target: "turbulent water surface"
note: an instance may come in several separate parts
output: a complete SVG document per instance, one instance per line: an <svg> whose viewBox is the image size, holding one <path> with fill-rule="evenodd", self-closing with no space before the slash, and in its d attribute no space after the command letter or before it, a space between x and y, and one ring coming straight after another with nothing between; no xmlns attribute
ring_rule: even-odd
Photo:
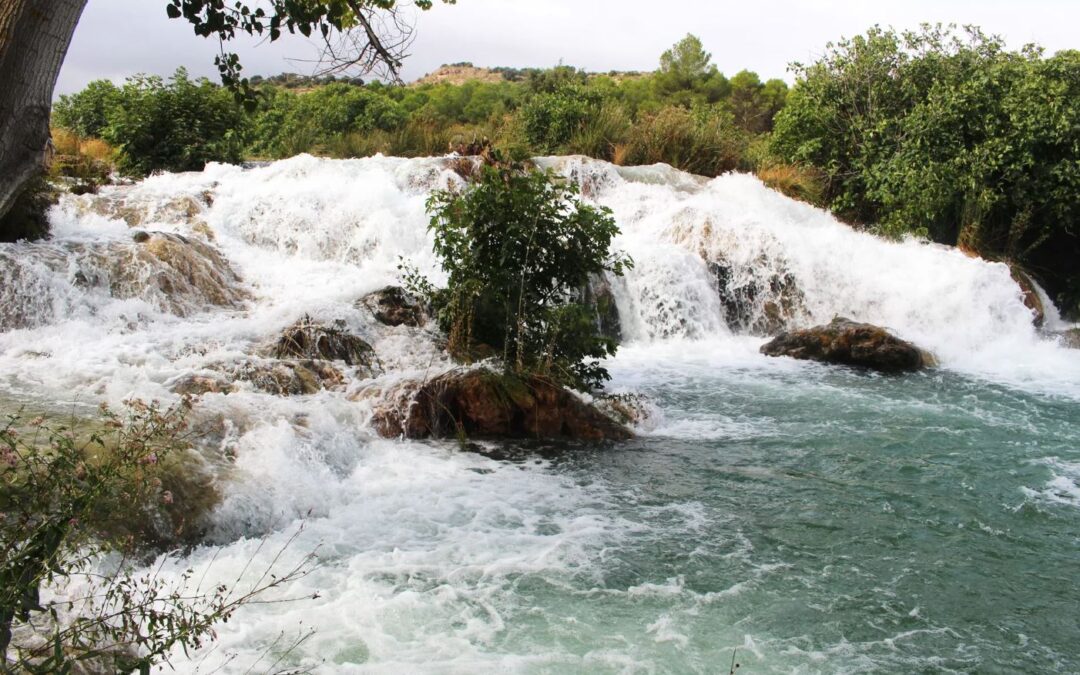
<svg viewBox="0 0 1080 675"><path fill-rule="evenodd" d="M750 176L729 175L708 182L661 166L626 169L570 157L539 161L581 183L586 197L612 209L623 232L615 243L637 261L628 277L611 280L626 343L610 365L613 390L645 393L657 409L635 440L616 446L530 443L486 456L444 442L381 441L370 429L371 401L351 395L370 383L349 372L345 386L308 396L278 397L251 389L203 396L196 414L220 423L201 453L223 499L211 514L210 544L165 567L164 575L194 568L214 580L232 581L246 567L262 570L305 523L277 563L281 570L316 549L320 566L286 590L297 602L249 606L219 630L216 646L173 662L179 672L253 672L298 667L320 672L727 673L733 652L742 672L1077 672L1080 657L1080 354L1038 333L1007 268L919 242L892 243L854 232L820 211L774 194ZM53 214L54 241L0 246L0 394L5 406L75 409L132 397L170 399L176 381L246 357L303 314L344 325L372 342L386 371L375 384L450 368L424 330L379 327L356 299L397 279L402 257L439 280L423 209L428 191L460 182L444 159L324 161L305 156L254 169L212 165L204 173L163 176L63 202ZM885 377L758 355L766 330L827 321L838 314L883 325L937 354L942 367L907 377ZM136 245L131 227L165 234Z"/></svg>

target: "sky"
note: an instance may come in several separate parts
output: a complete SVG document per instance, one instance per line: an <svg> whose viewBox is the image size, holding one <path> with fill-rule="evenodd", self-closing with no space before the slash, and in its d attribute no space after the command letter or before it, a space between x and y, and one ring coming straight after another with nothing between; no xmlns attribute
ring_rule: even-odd
<svg viewBox="0 0 1080 675"><path fill-rule="evenodd" d="M1080 3L1076 0L851 0L666 0L458 0L456 6L437 3L430 12L415 12L415 39L402 72L405 81L416 79L446 63L466 61L479 66L546 67L562 63L594 71L655 69L661 53L688 33L698 34L720 70L730 75L743 69L755 70L764 79L778 77L792 81L787 65L794 61L809 62L820 56L828 42L860 33L875 24L911 29L923 22L974 24L1005 38L1011 48L1035 41L1051 51L1080 47ZM217 42L195 36L186 22L166 19L165 0L89 0L60 75L56 94L72 93L96 78L117 80L136 73L168 75L181 65L195 75L217 78L213 59L218 50ZM239 53L247 75L271 75L283 72L313 73L316 45L299 37L272 43L240 39L229 48Z"/></svg>

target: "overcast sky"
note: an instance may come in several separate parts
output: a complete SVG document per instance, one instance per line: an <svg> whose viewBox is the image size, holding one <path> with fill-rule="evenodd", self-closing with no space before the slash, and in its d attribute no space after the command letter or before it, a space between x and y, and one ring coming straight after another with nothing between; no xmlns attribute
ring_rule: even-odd
<svg viewBox="0 0 1080 675"><path fill-rule="evenodd" d="M699 35L721 71L731 74L747 67L763 76L790 79L787 63L814 59L831 40L860 33L874 24L910 29L923 21L980 25L988 32L1002 35L1013 48L1035 41L1051 51L1080 47L1080 3L1075 0L827 0L668 0L460 0L453 7L437 3L434 9L416 16L416 38L403 72L406 81L415 79L445 63L468 61L480 66L542 67L561 62L594 71L655 69L661 52L689 32ZM192 73L217 78L213 63L218 43L194 36L186 22L166 19L165 0L90 0L76 33L59 80L57 94L77 91L94 78L120 79L137 72L168 75L181 65ZM312 73L313 45L300 38L274 43L239 42L232 48L241 54L246 74Z"/></svg>

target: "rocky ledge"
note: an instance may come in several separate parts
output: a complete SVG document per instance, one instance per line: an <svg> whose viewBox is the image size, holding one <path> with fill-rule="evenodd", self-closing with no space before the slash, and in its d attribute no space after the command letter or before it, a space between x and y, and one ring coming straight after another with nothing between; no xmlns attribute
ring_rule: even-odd
<svg viewBox="0 0 1080 675"><path fill-rule="evenodd" d="M458 437L481 438L568 438L593 441L629 439L634 435L629 429L584 401L572 392L547 379L536 376L521 378L480 368L450 371L425 382L413 381L399 387L389 399L377 403L372 423L380 435L389 438L407 437L412 439Z"/></svg>
<svg viewBox="0 0 1080 675"><path fill-rule="evenodd" d="M849 319L838 317L828 324L801 330L783 332L760 348L761 353L770 356L788 356L794 358L829 363L863 367L882 372L909 372L935 365L935 360L932 355L911 343L896 337L883 328L871 324L855 322Z"/></svg>

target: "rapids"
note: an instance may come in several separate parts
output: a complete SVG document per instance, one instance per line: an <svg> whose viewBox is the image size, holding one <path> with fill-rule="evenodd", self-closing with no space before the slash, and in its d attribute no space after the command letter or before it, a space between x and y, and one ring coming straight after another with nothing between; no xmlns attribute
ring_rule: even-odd
<svg viewBox="0 0 1080 675"><path fill-rule="evenodd" d="M200 448L222 500L213 511L207 545L165 566L165 575L206 569L208 579L233 581L246 565L265 566L303 521L304 529L282 556L281 567L317 549L320 566L285 592L297 602L250 606L218 630L219 644L173 662L179 672L255 672L289 667L329 672L727 672L733 649L745 672L939 672L1080 669L1080 591L1075 584L1080 536L1080 353L1037 331L1008 268L921 241L892 242L854 231L825 212L774 193L748 174L704 180L663 166L624 168L572 156L536 161L579 182L586 198L613 211L622 232L613 245L634 257L635 269L612 282L625 344L610 364L613 390L645 392L658 409L649 427L623 447L520 443L501 459L459 451L455 443L383 441L370 428L371 404L351 396L369 374L347 370L344 388L282 398L249 388L202 397L197 414L223 421L212 442ZM446 158L331 160L302 156L254 168L214 165L199 173L168 174L62 201L51 215L54 237L45 243L0 244L0 406L70 412L135 397L169 400L179 379L247 358L300 316L341 323L373 345L383 367L377 386L451 367L428 332L378 325L356 299L398 280L402 260L440 281L424 206L429 191L462 182ZM830 321L836 314L885 326L937 355L941 368L907 377L881 377L757 354L769 329ZM282 647L311 630L312 635L286 654ZM1051 311L1048 328L1066 327ZM136 230L154 234L135 244Z"/></svg>

